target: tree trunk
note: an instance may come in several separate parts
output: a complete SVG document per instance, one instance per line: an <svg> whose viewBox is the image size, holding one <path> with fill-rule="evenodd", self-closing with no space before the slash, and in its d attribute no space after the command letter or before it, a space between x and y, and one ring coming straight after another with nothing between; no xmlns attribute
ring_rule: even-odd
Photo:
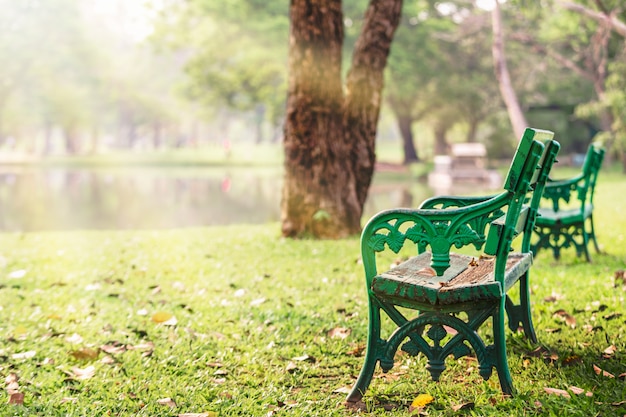
<svg viewBox="0 0 626 417"><path fill-rule="evenodd" d="M476 142L477 137L476 139L478 128L478 126L480 123L479 119L473 118L469 121L468 131L466 136L466 140L468 143L472 143Z"/></svg>
<svg viewBox="0 0 626 417"><path fill-rule="evenodd" d="M75 130L72 126L63 126L63 133L65 141L65 150L67 154L71 155L75 155L79 152L78 145L78 139Z"/></svg>
<svg viewBox="0 0 626 417"><path fill-rule="evenodd" d="M351 149L353 170L356 176L356 188L360 211L359 218L367 197L373 174L376 157L375 152L375 142L384 80L383 73L386 66L392 40L400 21L402 6L402 0L370 0L366 14L362 30L356 42L353 54L352 65L347 77L344 123L345 140Z"/></svg>
<svg viewBox="0 0 626 417"><path fill-rule="evenodd" d="M290 36L288 93L286 113L284 152L285 156L285 179L282 193L281 214L283 236L293 237L307 234L322 237L336 237L357 233L360 226L360 214L355 185L355 178L348 159L349 151L343 138L341 66L343 37L343 18L340 0L292 0L290 7Z"/></svg>
<svg viewBox="0 0 626 417"><path fill-rule="evenodd" d="M434 129L434 134L435 140L434 147L435 155L446 155L449 153L447 140L446 136L449 126L447 123L441 122L436 122Z"/></svg>
<svg viewBox="0 0 626 417"><path fill-rule="evenodd" d="M413 121L410 115L406 114L400 114L396 113L398 127L400 131L403 144L403 148L404 158L403 163L407 165L414 162L418 162L419 160L416 149L414 143L414 139L411 127Z"/></svg>
<svg viewBox="0 0 626 417"><path fill-rule="evenodd" d="M412 103L408 103L399 98L389 95L388 102L392 112L396 118L396 122L401 136L404 160L403 163L406 165L420 160L414 143L414 139L412 131L412 124L417 118L413 116L411 111Z"/></svg>
<svg viewBox="0 0 626 417"><path fill-rule="evenodd" d="M527 123L511 81L506 61L502 23L502 19L499 0L495 0L495 6L492 12L492 23L493 37L492 52L493 56L495 73L503 100L506 106L513 129L516 138L521 138L525 128L527 127Z"/></svg>
<svg viewBox="0 0 626 417"><path fill-rule="evenodd" d="M292 0L290 7L290 33L288 93L284 131L285 177L282 194L281 211L282 232L285 236L296 237L309 235L322 238L338 238L358 233L363 208L373 173L375 159L374 148L383 79L382 75L392 37L399 20L401 0L372 0L368 8L362 33L355 47L352 66L347 78L347 92L344 100L341 73L343 37L343 18L340 0Z"/></svg>

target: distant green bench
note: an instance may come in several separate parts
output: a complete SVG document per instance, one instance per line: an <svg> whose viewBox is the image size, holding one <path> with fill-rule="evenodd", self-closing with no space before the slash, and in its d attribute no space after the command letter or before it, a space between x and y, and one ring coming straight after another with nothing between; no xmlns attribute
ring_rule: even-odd
<svg viewBox="0 0 626 417"><path fill-rule="evenodd" d="M496 367L503 393L512 394L514 390L507 360L505 330L505 310L508 315L510 329L517 330L521 324L527 337L537 342L530 313L528 272L531 265L530 238L542 190L560 146L553 138L552 132L527 129L518 146L501 193L487 197L436 197L425 201L419 209L396 209L380 212L371 219L362 232L361 246L369 303L369 331L366 355L360 375L347 398L347 402L355 402L361 399L371 382L377 362L385 373L394 366L394 357L398 347L412 355L423 354L427 359L427 368L436 381L444 369L446 356L462 357L475 351L479 364L479 374L487 380ZM388 249L397 253L406 245L417 255L385 272L377 272L377 253ZM487 345L476 330L491 317L494 344ZM386 317L398 327L387 337L382 336L381 321ZM514 304L506 293L517 282L520 287L519 305ZM468 246L483 252L474 256L451 252L452 247L459 249ZM523 235L520 252L511 252L512 241Z"/></svg>
<svg viewBox="0 0 626 417"><path fill-rule="evenodd" d="M599 144L590 144L580 173L572 178L554 181L549 179L544 190L542 206L539 210L539 216L535 223L535 241L530 245L535 254L541 249L552 249L555 259L559 259L562 249L574 246L578 256L585 255L587 262L592 261L588 249L589 240L593 241L596 251L600 252L596 237L593 219L593 202L595 187L605 151Z"/></svg>

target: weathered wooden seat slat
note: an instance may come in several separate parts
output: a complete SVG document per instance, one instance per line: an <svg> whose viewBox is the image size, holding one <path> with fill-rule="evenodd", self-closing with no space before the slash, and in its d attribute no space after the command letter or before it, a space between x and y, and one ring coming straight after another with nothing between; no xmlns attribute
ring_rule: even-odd
<svg viewBox="0 0 626 417"><path fill-rule="evenodd" d="M361 248L369 306L369 327L367 348L362 370L347 400L356 402L363 396L371 381L378 363L385 373L394 366L394 357L398 347L412 355L422 353L428 360L427 368L435 381L444 369L446 356L462 357L474 351L479 362L479 374L486 379L490 377L493 367L497 370L502 390L509 395L514 392L506 355L505 320L507 315L509 327L515 330L522 326L527 337L536 342L530 309L529 271L533 257L530 248L530 238L542 192L559 148L551 132L532 129L527 129L519 143L501 193L483 197L437 197L427 200L417 209L396 209L383 211L369 220L362 233ZM389 250L398 254L405 246L418 250L416 255L386 271L378 272L377 254ZM476 332L488 319L492 320L493 343L488 345ZM390 335L383 336L381 322L388 319L397 326ZM519 304L515 303L506 293L519 282ZM518 252L512 252L512 241L518 237L523 238ZM451 251L472 246L477 255ZM448 333L447 329L454 329L454 333Z"/></svg>
<svg viewBox="0 0 626 417"><path fill-rule="evenodd" d="M604 156L605 150L598 144L590 144L580 173L572 178L554 181L549 179L545 187L542 203L538 210L539 215L535 224L535 238L531 246L535 254L541 249L551 249L555 259L559 259L562 250L573 246L576 250L577 256L584 254L587 261L591 261L588 247L590 239L593 242L596 252L600 252L597 241L593 219L593 200L598 176Z"/></svg>
<svg viewBox="0 0 626 417"><path fill-rule="evenodd" d="M394 301L398 305L404 305L403 300L410 300L407 307L411 306L416 301L442 307L450 304L499 299L511 288L528 269L532 263L532 254L513 253L508 257L504 278L504 285L495 279L493 272L495 258L477 257L458 254L451 254L451 265L441 277L434 275L430 266L430 252L425 252L374 278L372 284L372 289L380 299Z"/></svg>

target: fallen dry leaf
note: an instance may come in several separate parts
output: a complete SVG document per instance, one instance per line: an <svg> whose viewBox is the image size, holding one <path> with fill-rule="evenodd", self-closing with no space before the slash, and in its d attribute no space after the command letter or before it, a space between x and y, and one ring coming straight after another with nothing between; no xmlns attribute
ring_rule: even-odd
<svg viewBox="0 0 626 417"><path fill-rule="evenodd" d="M9 395L9 399L8 403L14 405L24 405L24 401L25 393L15 392Z"/></svg>
<svg viewBox="0 0 626 417"><path fill-rule="evenodd" d="M559 309L553 313L553 317L557 317L561 319L566 322L566 324L572 328L576 328L576 321L575 317L574 317L565 311L566 310Z"/></svg>
<svg viewBox="0 0 626 417"><path fill-rule="evenodd" d="M126 351L126 346L120 343L115 343L111 344L108 344L100 346L100 350L101 350L106 353L111 354L117 354L122 353Z"/></svg>
<svg viewBox="0 0 626 417"><path fill-rule="evenodd" d="M345 387L340 387L333 390L333 393L349 394L351 391L351 387L347 387L343 386Z"/></svg>
<svg viewBox="0 0 626 417"><path fill-rule="evenodd" d="M571 398L571 396L567 391L560 389L545 387L544 386L544 391L549 394L551 394L565 397L566 398Z"/></svg>
<svg viewBox="0 0 626 417"><path fill-rule="evenodd" d="M19 376L15 373L12 372L8 374L5 379L5 383L8 385L13 383L17 383L19 380Z"/></svg>
<svg viewBox="0 0 626 417"><path fill-rule="evenodd" d="M160 311L152 315L151 320L156 323L164 323L174 318L174 315L170 313Z"/></svg>
<svg viewBox="0 0 626 417"><path fill-rule="evenodd" d="M582 363L582 359L580 356L573 354L563 359L562 364L566 366L580 363L581 361Z"/></svg>
<svg viewBox="0 0 626 417"><path fill-rule="evenodd" d="M571 386L567 388L576 395L579 395L584 394L589 397L593 396L593 393L585 390L581 388L575 386Z"/></svg>
<svg viewBox="0 0 626 417"><path fill-rule="evenodd" d="M18 353L11 355L12 359L28 359L33 357L36 355L36 351L28 351L24 352Z"/></svg>
<svg viewBox="0 0 626 417"><path fill-rule="evenodd" d="M63 397L60 402L61 404L68 403L73 403L77 402L78 398L76 397Z"/></svg>
<svg viewBox="0 0 626 417"><path fill-rule="evenodd" d="M357 356L355 357L361 356L365 350L365 344L357 344L350 350L346 352L347 355L352 356Z"/></svg>
<svg viewBox="0 0 626 417"><path fill-rule="evenodd" d="M612 358L616 352L617 350L616 346L615 345L611 345L603 351L603 357L607 359Z"/></svg>
<svg viewBox="0 0 626 417"><path fill-rule="evenodd" d="M286 366L286 370L288 373L292 373L296 371L298 368L295 362L291 361L290 360Z"/></svg>
<svg viewBox="0 0 626 417"><path fill-rule="evenodd" d="M219 362L211 362L207 363L207 366L213 368L219 368L223 367L223 364Z"/></svg>
<svg viewBox="0 0 626 417"><path fill-rule="evenodd" d="M176 404L171 398L167 397L167 398L158 399L156 402L161 405L168 406L172 408L176 408Z"/></svg>
<svg viewBox="0 0 626 417"><path fill-rule="evenodd" d="M344 339L348 337L351 333L351 329L342 327L336 327L328 331L327 335L332 338Z"/></svg>
<svg viewBox="0 0 626 417"><path fill-rule="evenodd" d="M116 362L114 358L108 355L105 355L100 361L100 363L104 364L109 365L115 364Z"/></svg>
<svg viewBox="0 0 626 417"><path fill-rule="evenodd" d="M66 339L65 339L68 343L75 344L79 344L83 342L83 338L79 335L75 333L70 336L66 337Z"/></svg>
<svg viewBox="0 0 626 417"><path fill-rule="evenodd" d="M254 300L252 300L249 305L253 307L258 306L266 302L266 298L259 298Z"/></svg>
<svg viewBox="0 0 626 417"><path fill-rule="evenodd" d="M291 360L303 362L302 361L306 362L315 363L316 362L316 358L312 356L306 354L301 356L295 357L294 356Z"/></svg>
<svg viewBox="0 0 626 417"><path fill-rule="evenodd" d="M84 380L92 378L95 374L95 367L93 366L89 366L85 368L73 367L71 368L72 374L75 378L76 379L80 380Z"/></svg>
<svg viewBox="0 0 626 417"><path fill-rule="evenodd" d="M99 354L96 350L89 348L83 348L69 352L71 356L78 360L85 361L97 360Z"/></svg>
<svg viewBox="0 0 626 417"><path fill-rule="evenodd" d="M414 411L414 410L422 408L431 403L434 401L434 397L433 397L429 394L419 394L412 402L409 408L409 411Z"/></svg>
<svg viewBox="0 0 626 417"><path fill-rule="evenodd" d="M603 317L604 319L608 321L621 317L623 315L620 313L615 312L604 316Z"/></svg>
<svg viewBox="0 0 626 417"><path fill-rule="evenodd" d="M460 404L452 406L452 410L456 412L457 411L465 410L469 410L474 408L475 404L474 402L468 402L466 403Z"/></svg>
<svg viewBox="0 0 626 417"><path fill-rule="evenodd" d="M594 363L593 368L594 371L597 375L601 375L605 377L611 378L615 378L616 377L612 374L602 369L596 365Z"/></svg>

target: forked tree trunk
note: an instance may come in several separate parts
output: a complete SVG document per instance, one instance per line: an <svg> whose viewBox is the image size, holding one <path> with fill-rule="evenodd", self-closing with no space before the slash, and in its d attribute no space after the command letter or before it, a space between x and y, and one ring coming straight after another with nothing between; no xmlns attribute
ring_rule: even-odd
<svg viewBox="0 0 626 417"><path fill-rule="evenodd" d="M401 0L372 0L368 8L362 33L355 47L352 66L348 75L345 98L341 78L341 69L343 38L343 18L340 0L292 0L290 7L289 77L284 140L285 162L285 178L282 191L281 218L283 235L292 237L311 236L323 238L336 238L358 233L363 208L373 173L375 158L374 148L384 71L392 37L399 21Z"/></svg>

